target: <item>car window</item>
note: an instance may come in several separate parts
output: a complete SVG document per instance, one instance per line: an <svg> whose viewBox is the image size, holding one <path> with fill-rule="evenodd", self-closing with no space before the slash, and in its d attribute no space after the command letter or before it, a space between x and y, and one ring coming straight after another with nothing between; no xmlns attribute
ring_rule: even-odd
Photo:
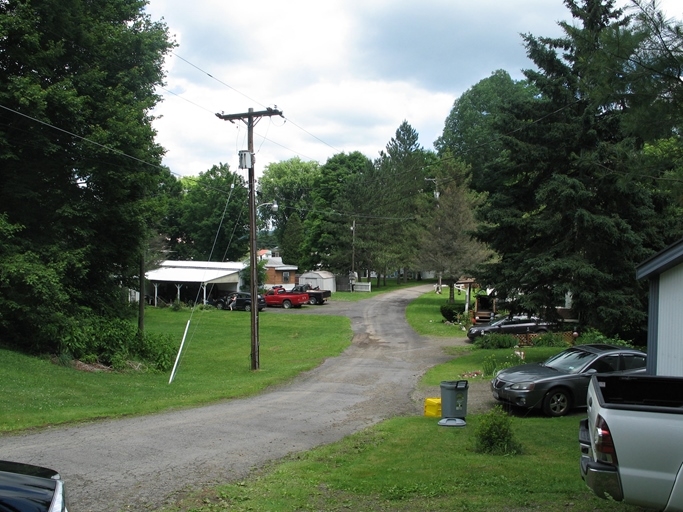
<svg viewBox="0 0 683 512"><path fill-rule="evenodd" d="M607 373L619 370L619 355L608 355L606 356L600 357L595 361L586 369L590 370L594 370L600 373Z"/></svg>
<svg viewBox="0 0 683 512"><path fill-rule="evenodd" d="M646 366L646 357L641 355L635 354L625 354L622 356L623 366L623 370L630 370L635 369L642 368Z"/></svg>
<svg viewBox="0 0 683 512"><path fill-rule="evenodd" d="M595 357L595 355L586 351L573 348L564 351L548 359L544 364L546 366L570 373L576 373L587 363Z"/></svg>

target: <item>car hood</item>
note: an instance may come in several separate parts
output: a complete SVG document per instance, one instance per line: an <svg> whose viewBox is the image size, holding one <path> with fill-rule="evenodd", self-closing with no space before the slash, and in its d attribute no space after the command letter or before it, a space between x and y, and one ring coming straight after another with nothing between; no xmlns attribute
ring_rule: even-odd
<svg viewBox="0 0 683 512"><path fill-rule="evenodd" d="M530 364L525 364L505 369L496 375L496 378L508 382L515 383L541 380L566 375L566 373L547 366L541 363L534 363Z"/></svg>

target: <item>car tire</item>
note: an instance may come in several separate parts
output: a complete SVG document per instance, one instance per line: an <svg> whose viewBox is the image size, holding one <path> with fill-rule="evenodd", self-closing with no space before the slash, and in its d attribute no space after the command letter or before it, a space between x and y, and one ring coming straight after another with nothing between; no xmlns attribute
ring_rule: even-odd
<svg viewBox="0 0 683 512"><path fill-rule="evenodd" d="M314 297L310 297L308 303L311 305L316 305L317 303L317 299Z"/></svg>
<svg viewBox="0 0 683 512"><path fill-rule="evenodd" d="M245 311L250 312L251 310L251 306L250 304L246 304L244 308Z"/></svg>
<svg viewBox="0 0 683 512"><path fill-rule="evenodd" d="M571 410L572 400L569 392L563 388L553 388L545 396L543 402L543 411L547 416L554 417L558 417L566 415Z"/></svg>
<svg viewBox="0 0 683 512"><path fill-rule="evenodd" d="M284 300L282 304L283 308L288 309L289 309L293 306L292 305L291 301L287 300Z"/></svg>
<svg viewBox="0 0 683 512"><path fill-rule="evenodd" d="M222 302L218 302L216 305L216 308L219 310L223 310L224 308L224 304Z"/></svg>

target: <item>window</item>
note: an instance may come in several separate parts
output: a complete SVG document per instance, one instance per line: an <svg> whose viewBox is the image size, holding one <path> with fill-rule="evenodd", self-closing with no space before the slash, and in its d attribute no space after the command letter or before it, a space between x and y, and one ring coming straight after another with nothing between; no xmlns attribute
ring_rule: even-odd
<svg viewBox="0 0 683 512"><path fill-rule="evenodd" d="M290 275L290 273L288 272L283 272L282 276L283 282L284 283L289 283Z"/></svg>
<svg viewBox="0 0 683 512"><path fill-rule="evenodd" d="M600 358L590 365L589 369L595 369L599 373L606 373L616 371L618 370L619 356L617 355L608 355Z"/></svg>
<svg viewBox="0 0 683 512"><path fill-rule="evenodd" d="M627 354L623 355L624 370L632 370L646 367L646 360L645 356Z"/></svg>

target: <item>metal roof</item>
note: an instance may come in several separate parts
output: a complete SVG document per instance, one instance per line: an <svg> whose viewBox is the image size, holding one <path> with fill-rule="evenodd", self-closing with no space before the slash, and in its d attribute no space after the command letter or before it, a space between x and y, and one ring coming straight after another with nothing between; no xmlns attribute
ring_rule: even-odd
<svg viewBox="0 0 683 512"><path fill-rule="evenodd" d="M658 275L683 262L683 238L653 256L636 267L636 278L641 279Z"/></svg>
<svg viewBox="0 0 683 512"><path fill-rule="evenodd" d="M203 283L207 284L211 283L215 284L220 283L239 283L239 271L245 268L245 264L238 262L214 262L192 261L172 261L168 260L161 263L159 268L147 272L146 277L149 281L158 282L189 283Z"/></svg>

